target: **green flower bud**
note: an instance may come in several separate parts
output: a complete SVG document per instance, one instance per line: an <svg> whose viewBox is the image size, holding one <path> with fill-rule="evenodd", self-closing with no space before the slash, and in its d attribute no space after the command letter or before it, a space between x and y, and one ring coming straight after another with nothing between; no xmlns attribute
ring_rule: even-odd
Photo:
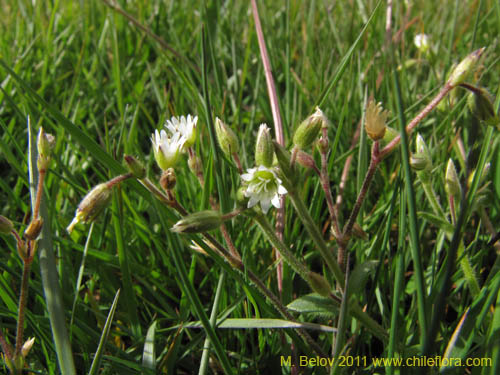
<svg viewBox="0 0 500 375"><path fill-rule="evenodd" d="M486 163L483 170L481 174L480 180L480 184L484 181L490 169L491 165L491 163ZM477 169L475 169L472 173L471 172L467 181L467 185L469 188L472 184L474 178L477 171Z"/></svg>
<svg viewBox="0 0 500 375"><path fill-rule="evenodd" d="M310 146L317 138L320 131L322 127L326 127L328 125L328 121L321 110L317 107L315 112L302 122L296 130L293 137L293 144L300 149L304 149Z"/></svg>
<svg viewBox="0 0 500 375"><path fill-rule="evenodd" d="M256 144L255 155L255 161L257 166L262 165L269 168L272 164L274 154L272 137L271 136L269 127L265 124L261 124L258 132Z"/></svg>
<svg viewBox="0 0 500 375"><path fill-rule="evenodd" d="M481 56L485 49L484 47L473 52L464 58L453 70L448 80L448 85L455 86L459 85L465 82L465 81L469 75L474 69Z"/></svg>
<svg viewBox="0 0 500 375"><path fill-rule="evenodd" d="M95 220L97 217L108 204L111 198L111 189L107 183L101 183L93 188L83 199L77 208L75 216L73 220L67 228L67 232L71 233L75 225L80 222L89 223Z"/></svg>
<svg viewBox="0 0 500 375"><path fill-rule="evenodd" d="M307 153L299 150L297 154L297 159L296 159L299 164L306 168L311 169L318 171L315 161L313 157Z"/></svg>
<svg viewBox="0 0 500 375"><path fill-rule="evenodd" d="M331 291L331 287L326 279L321 275L317 273L311 271L307 273L307 278L310 285L313 290L314 291L320 295L324 297L328 297L330 295Z"/></svg>
<svg viewBox="0 0 500 375"><path fill-rule="evenodd" d="M45 157L50 157L52 151L55 146L55 138L53 135L46 133L42 127L40 127L39 133L37 139L37 146L39 155Z"/></svg>
<svg viewBox="0 0 500 375"><path fill-rule="evenodd" d="M0 233L6 234L10 234L14 228L12 223L9 219L4 216L0 215Z"/></svg>
<svg viewBox="0 0 500 375"><path fill-rule="evenodd" d="M454 197L455 200L459 200L461 196L461 187L456 169L452 160L450 158L447 165L445 180L445 189L448 195Z"/></svg>
<svg viewBox="0 0 500 375"><path fill-rule="evenodd" d="M128 155L124 156L125 161L127 164L128 169L133 176L138 179L143 179L146 175L146 170L143 164L138 160L132 156Z"/></svg>
<svg viewBox="0 0 500 375"><path fill-rule="evenodd" d="M38 219L35 219L29 224L24 233L24 237L29 240L35 240L39 235L42 229L43 225L43 220L40 218L36 218Z"/></svg>
<svg viewBox="0 0 500 375"><path fill-rule="evenodd" d="M55 138L53 135L46 133L41 126L39 132L37 139L37 145L38 153L37 166L39 170L46 170L49 164L51 157L52 150L55 145Z"/></svg>
<svg viewBox="0 0 500 375"><path fill-rule="evenodd" d="M237 153L239 150L239 142L238 138L231 128L225 124L218 118L216 118L215 123L215 127L217 140L221 149L226 156L230 157L233 153Z"/></svg>
<svg viewBox="0 0 500 375"><path fill-rule="evenodd" d="M416 152L410 158L410 164L415 170L420 171L424 170L428 171L432 169L432 161L431 157L430 152L424 140L420 134L417 134L416 145Z"/></svg>
<svg viewBox="0 0 500 375"><path fill-rule="evenodd" d="M500 121L498 116L495 112L494 105L494 101L490 93L486 89L482 88L477 88L477 92L476 90L470 92L467 99L467 102L469 109L474 117L490 126L498 126Z"/></svg>
<svg viewBox="0 0 500 375"><path fill-rule="evenodd" d="M212 210L206 210L191 214L178 221L171 229L171 231L179 233L198 233L205 232L210 230L217 229L222 223L222 217L220 212Z"/></svg>
<svg viewBox="0 0 500 375"><path fill-rule="evenodd" d="M366 109L365 122L365 128L366 132L370 138L374 141L380 140L384 137L386 130L386 122L389 112L382 109L381 103L376 103L372 99L368 104Z"/></svg>
<svg viewBox="0 0 500 375"><path fill-rule="evenodd" d="M236 194L236 202L239 208L247 208L249 198L245 195L246 187L242 186L240 186L237 191Z"/></svg>

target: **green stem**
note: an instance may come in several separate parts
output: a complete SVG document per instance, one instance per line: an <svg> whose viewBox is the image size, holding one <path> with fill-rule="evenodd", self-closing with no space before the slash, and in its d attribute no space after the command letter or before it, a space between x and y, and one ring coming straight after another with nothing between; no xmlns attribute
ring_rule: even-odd
<svg viewBox="0 0 500 375"><path fill-rule="evenodd" d="M428 172L420 171L422 172L417 172L417 176L420 180L426 196L435 214L442 218L446 219L446 215L440 204L438 200L435 192L430 181L425 174L428 174Z"/></svg>
<svg viewBox="0 0 500 375"><path fill-rule="evenodd" d="M16 338L16 344L14 357L16 358L20 355L23 344L25 312L28 295L29 279L32 259L28 261L24 261L20 295L18 307L17 329Z"/></svg>
<svg viewBox="0 0 500 375"><path fill-rule="evenodd" d="M344 283L344 276L332 252L328 247L321 233L318 229L308 211L303 201L298 196L294 189L290 186L287 186L288 194L299 217L316 246L320 252L330 270L331 270L335 279L343 289Z"/></svg>
<svg viewBox="0 0 500 375"><path fill-rule="evenodd" d="M258 214L253 218L258 224L268 239L275 248L278 249L282 256L292 268L296 272L309 284L309 279L308 275L309 271L306 266L295 257L295 256L287 247L277 236L274 230L267 219L263 214ZM311 289L314 290L314 289L311 285Z"/></svg>

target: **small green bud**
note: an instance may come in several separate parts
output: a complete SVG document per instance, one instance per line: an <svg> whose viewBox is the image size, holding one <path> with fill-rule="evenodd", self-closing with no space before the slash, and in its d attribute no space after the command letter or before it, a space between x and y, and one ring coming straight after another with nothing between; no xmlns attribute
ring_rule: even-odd
<svg viewBox="0 0 500 375"><path fill-rule="evenodd" d="M146 175L146 170L143 164L138 160L134 157L129 155L125 155L124 158L127 165L128 169L133 176L138 179L143 179Z"/></svg>
<svg viewBox="0 0 500 375"><path fill-rule="evenodd" d="M221 149L226 156L230 157L233 153L237 153L239 150L239 142L238 138L231 128L226 125L218 118L216 118L215 123L215 127L217 140Z"/></svg>
<svg viewBox="0 0 500 375"><path fill-rule="evenodd" d="M490 93L486 89L482 88L477 88L477 92L476 90L470 92L467 99L467 102L469 109L474 117L475 117L480 121L482 121L491 126L498 126L500 121L498 116L495 112L494 105L494 101Z"/></svg>
<svg viewBox="0 0 500 375"><path fill-rule="evenodd" d="M445 180L445 189L448 195L454 197L455 200L459 200L461 196L461 187L456 169L452 160L450 158L447 165Z"/></svg>
<svg viewBox="0 0 500 375"><path fill-rule="evenodd" d="M293 144L300 149L304 149L310 146L317 138L320 131L322 127L327 127L328 121L321 110L317 107L315 112L311 115L299 125L294 134L293 139Z"/></svg>
<svg viewBox="0 0 500 375"><path fill-rule="evenodd" d="M111 189L107 183L101 183L93 188L83 199L77 208L74 219L67 228L67 230L70 234L75 225L80 222L88 223L94 221L97 217L108 204L111 198Z"/></svg>
<svg viewBox="0 0 500 375"><path fill-rule="evenodd" d="M480 183L484 182L485 179L490 169L491 165L491 163L486 163L480 177ZM477 171L477 169L475 169L472 173L471 172L467 181L467 185L469 188L472 184L474 178Z"/></svg>
<svg viewBox="0 0 500 375"><path fill-rule="evenodd" d="M462 60L453 70L448 80L448 85L455 86L459 85L465 82L465 81L469 75L474 69L485 49L484 47L471 53Z"/></svg>
<svg viewBox="0 0 500 375"><path fill-rule="evenodd" d="M416 151L410 158L410 164L415 170L420 171L426 170L428 171L432 169L432 161L431 157L430 152L423 138L420 134L417 134L416 143Z"/></svg>
<svg viewBox="0 0 500 375"><path fill-rule="evenodd" d="M238 206L238 207L247 209L249 198L245 195L246 187L242 186L240 186L237 191L236 194L236 202Z"/></svg>
<svg viewBox="0 0 500 375"><path fill-rule="evenodd" d="M210 230L217 229L222 223L222 217L220 212L212 210L206 210L191 214L178 221L171 229L171 231L179 233L198 233L205 232Z"/></svg>
<svg viewBox="0 0 500 375"><path fill-rule="evenodd" d="M52 150L55 145L55 138L53 135L46 133L41 126L39 132L37 139L37 145L38 153L37 166L39 170L46 170L50 162Z"/></svg>
<svg viewBox="0 0 500 375"><path fill-rule="evenodd" d="M370 138L374 141L379 140L383 138L386 132L386 121L389 114L388 110L383 110L381 103L377 103L373 100L370 100L368 104L366 109L365 122L365 128L366 132Z"/></svg>
<svg viewBox="0 0 500 375"><path fill-rule="evenodd" d="M317 273L310 271L307 275L308 281L312 289L317 293L322 296L327 297L330 295L331 291L331 287L326 279L321 275Z"/></svg>
<svg viewBox="0 0 500 375"><path fill-rule="evenodd" d="M0 215L0 233L6 234L10 234L14 228L12 223L9 219L2 215Z"/></svg>
<svg viewBox="0 0 500 375"><path fill-rule="evenodd" d="M176 177L175 172L173 168L169 168L162 173L160 180L160 184L165 191L171 190L175 187L176 183Z"/></svg>
<svg viewBox="0 0 500 375"><path fill-rule="evenodd" d="M274 154L272 137L271 136L269 127L265 124L261 124L258 132L256 144L255 155L255 161L257 166L262 165L269 168L272 164Z"/></svg>
<svg viewBox="0 0 500 375"><path fill-rule="evenodd" d="M50 157L52 151L55 146L55 137L49 133L45 133L43 127L40 127L39 133L37 139L37 146L39 155L45 157Z"/></svg>
<svg viewBox="0 0 500 375"><path fill-rule="evenodd" d="M297 153L297 162L304 167L310 169L317 170L317 167L315 161L313 157L307 153L300 150Z"/></svg>
<svg viewBox="0 0 500 375"><path fill-rule="evenodd" d="M29 224L24 233L24 237L29 240L35 240L39 235L42 229L43 225L43 220L40 218L36 218L38 219L35 219Z"/></svg>

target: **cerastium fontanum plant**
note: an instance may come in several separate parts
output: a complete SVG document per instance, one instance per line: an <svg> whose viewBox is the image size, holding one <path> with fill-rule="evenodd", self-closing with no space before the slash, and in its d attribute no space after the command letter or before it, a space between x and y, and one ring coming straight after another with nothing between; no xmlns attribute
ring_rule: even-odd
<svg viewBox="0 0 500 375"><path fill-rule="evenodd" d="M135 158L128 155L124 157L130 172L98 185L87 194L80 204L68 231L72 231L77 223L93 221L109 202L113 186L128 179L136 179L143 185L161 202L178 213L180 219L172 228L173 233L202 235L193 237L211 256L222 258L252 282L287 321L297 320L265 284L242 260L242 249L237 249L225 225L228 220L244 220L256 223L271 246L276 249L293 270L309 285L311 290L338 307L345 298L347 261L353 237L366 235L356 223L362 205L370 191L370 186L380 163L399 146L402 134L387 127L389 112L383 109L382 104L372 99L367 102L364 128L372 142L370 163L356 200L346 222L342 225L333 199L330 179L327 170L330 142L328 138L329 121L319 108L299 125L293 134L291 151L274 141L266 124L260 125L255 143L254 163L245 170L240 161L238 135L222 120L216 117L214 128L219 147L228 160L232 160L240 176L239 186L227 187L226 191L235 191L233 212L221 212L216 194L209 197L211 210L189 213L176 199L176 172L182 154L187 154L189 167L199 181L200 189L205 189L202 160L196 153L195 143L197 138L198 116L174 117L166 122L164 129L155 132L151 138L155 160L162 171L159 181L160 188L146 177L145 167ZM447 166L445 183L449 210L444 209L432 185L432 153L422 137L417 134L415 151L409 161L416 172L434 214L434 222L438 224L450 240L457 241L459 262L473 296L479 294L480 286L464 248L463 238L456 239L456 228L459 224L458 206L465 198L465 189L477 190L482 178L476 176L468 186L462 186L452 160ZM470 110L480 121L498 127L498 120L491 98L485 89L469 84L467 80L485 49L479 49L466 57L452 72L438 93L406 127L406 136L411 136L415 128L453 90L464 88L470 92ZM290 200L298 217L326 266L324 275L312 271L307 262L297 256L285 237L281 239L269 221L269 212L282 206L283 196ZM336 244L328 243L320 229L320 223L314 221L300 192L301 166L314 172L324 192L331 223L331 232ZM354 298L346 303L347 311L383 343L389 338L387 330L364 311ZM303 328L296 330L317 355L326 356L323 350ZM422 311L419 324L429 327L430 319L427 311ZM317 166L311 150L318 148L322 164ZM211 231L220 230L226 244L219 242ZM207 330L213 345L220 345L212 330ZM427 349L432 338L422 339L422 353ZM426 290L416 287L421 299L425 299ZM480 202L473 202L469 209L480 210ZM228 369L227 359L219 358L224 369ZM178 260L178 249L172 249L174 256ZM477 176L483 176L486 171L480 170ZM451 265L442 264L443 270ZM433 315L433 322L440 318ZM202 324L209 324L205 317ZM8 345L4 350L10 354ZM419 276L416 268L417 284Z"/></svg>
<svg viewBox="0 0 500 375"><path fill-rule="evenodd" d="M45 178L51 159L51 155L55 142L54 137L40 128L37 140L37 147L38 155L37 159L38 181L34 206L32 210L33 214L31 221L24 231L22 235L16 230L12 222L4 216L0 216L0 233L4 234L11 235L15 238L17 245L17 252L23 264L17 319L17 326L14 346L5 339L3 330L0 328L0 343L2 348L4 361L12 374L21 374L25 366L25 360L35 342L35 337L29 339L24 342L24 330L30 280L30 275L31 267L37 252L38 239L44 223L40 215L40 210L43 194L43 189Z"/></svg>

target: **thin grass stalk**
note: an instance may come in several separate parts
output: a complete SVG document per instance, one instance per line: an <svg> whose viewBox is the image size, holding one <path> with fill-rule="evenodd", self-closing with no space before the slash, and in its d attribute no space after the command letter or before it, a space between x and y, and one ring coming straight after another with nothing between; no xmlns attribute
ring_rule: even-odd
<svg viewBox="0 0 500 375"><path fill-rule="evenodd" d="M409 126L405 129L404 107L403 109L402 97L397 70L393 67L393 77L392 81L396 99L396 102L400 127L401 151L401 156L403 161L404 177L407 194L411 248L411 252L415 271L417 295L418 314L419 318L420 336L420 345L423 348L428 332L427 314L426 305L426 287L421 258L415 197L413 186L413 177L409 162L409 151L407 130ZM391 49L393 66L395 63L394 53ZM416 126L417 122L414 121Z"/></svg>
<svg viewBox="0 0 500 375"><path fill-rule="evenodd" d="M214 328L216 325L219 304L222 290L224 284L226 272L222 270L219 278L210 316L210 323ZM203 347L203 351L199 368L198 375L205 375L208 370L208 364L210 352L210 348L211 344L210 339L206 336Z"/></svg>
<svg viewBox="0 0 500 375"><path fill-rule="evenodd" d="M71 375L76 374L71 346L66 325L64 307L59 280L59 276L56 265L50 228L50 219L43 199L40 205L40 216L44 223L41 236L37 241L40 270L45 299L54 342L57 358L61 373ZM37 157L36 143L29 118L28 119L28 168L30 184L30 191L32 206L35 207L36 193L33 187L37 185L38 174L36 173ZM0 59L0 64L4 63Z"/></svg>

